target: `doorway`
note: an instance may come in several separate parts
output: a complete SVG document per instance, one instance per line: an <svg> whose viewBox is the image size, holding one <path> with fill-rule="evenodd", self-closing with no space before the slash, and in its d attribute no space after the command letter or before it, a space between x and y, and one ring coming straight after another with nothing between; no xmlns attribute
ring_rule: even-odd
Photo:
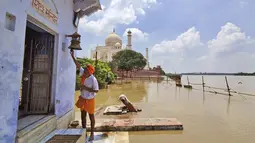
<svg viewBox="0 0 255 143"><path fill-rule="evenodd" d="M25 41L25 47L23 67L22 83L19 109L19 119L23 117L28 115L41 114L48 114L52 98L51 92L52 84L53 59L54 51L54 36L39 27L28 21L27 23Z"/></svg>

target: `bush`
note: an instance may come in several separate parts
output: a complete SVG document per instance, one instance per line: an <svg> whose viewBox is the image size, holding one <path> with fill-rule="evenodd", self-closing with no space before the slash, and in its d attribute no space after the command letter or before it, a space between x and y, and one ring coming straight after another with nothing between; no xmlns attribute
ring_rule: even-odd
<svg viewBox="0 0 255 143"><path fill-rule="evenodd" d="M109 77L109 82L113 82L114 78L115 80L115 75L112 71L108 64L109 63L101 62L103 61L98 61L95 73L94 74L95 77L97 78L99 86L100 89L104 88L106 85L106 79L108 75ZM94 66L95 68L95 61L92 60L87 58L77 58L77 61L82 65L80 66L84 67L88 64L90 64ZM80 83L81 79L79 75L77 75L76 78L76 90L80 89Z"/></svg>

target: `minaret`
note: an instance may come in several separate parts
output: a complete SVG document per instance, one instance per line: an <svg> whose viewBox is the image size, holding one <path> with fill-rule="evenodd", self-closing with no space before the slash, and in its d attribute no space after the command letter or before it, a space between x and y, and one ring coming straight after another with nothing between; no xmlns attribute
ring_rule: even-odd
<svg viewBox="0 0 255 143"><path fill-rule="evenodd" d="M129 30L127 33L128 38L127 49L133 50L132 49L132 32Z"/></svg>
<svg viewBox="0 0 255 143"><path fill-rule="evenodd" d="M149 69L150 68L149 63L149 59L148 48L146 48L146 55L147 63L146 67Z"/></svg>

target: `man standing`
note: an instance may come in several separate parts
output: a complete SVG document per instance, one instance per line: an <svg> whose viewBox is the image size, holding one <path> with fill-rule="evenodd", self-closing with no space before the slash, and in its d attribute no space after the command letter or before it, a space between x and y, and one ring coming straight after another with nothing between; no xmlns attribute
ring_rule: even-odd
<svg viewBox="0 0 255 143"><path fill-rule="evenodd" d="M71 55L75 63L78 70L79 70L79 74L81 77L81 94L76 104L77 107L80 108L81 112L82 127L85 128L86 128L86 117L88 112L91 123L91 134L89 140L90 141L94 140L94 134L95 118L94 114L95 110L95 98L97 91L98 93L99 88L97 79L93 75L95 70L93 66L92 65L88 65L84 68L82 68L78 62L76 60L74 56L74 53L71 49Z"/></svg>

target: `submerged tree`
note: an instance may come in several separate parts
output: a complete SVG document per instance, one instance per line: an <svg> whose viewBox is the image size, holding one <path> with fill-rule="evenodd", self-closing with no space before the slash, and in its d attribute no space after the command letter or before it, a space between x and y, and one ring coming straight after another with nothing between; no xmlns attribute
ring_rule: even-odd
<svg viewBox="0 0 255 143"><path fill-rule="evenodd" d="M124 72L128 72L142 70L146 65L147 61L142 54L132 50L124 50L117 52L113 57L113 59L111 63L110 64L111 68L118 71Z"/></svg>

